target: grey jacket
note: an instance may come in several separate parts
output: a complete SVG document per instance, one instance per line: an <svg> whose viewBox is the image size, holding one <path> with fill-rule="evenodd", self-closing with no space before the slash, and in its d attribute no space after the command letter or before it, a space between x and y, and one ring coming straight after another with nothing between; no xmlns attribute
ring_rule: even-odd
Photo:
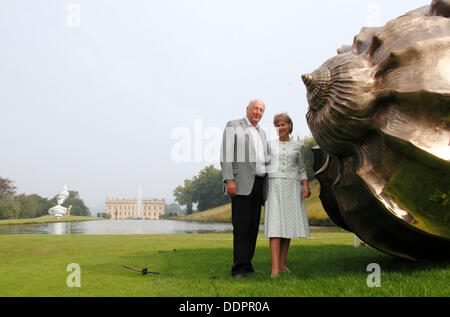
<svg viewBox="0 0 450 317"><path fill-rule="evenodd" d="M221 166L224 185L224 193L226 193L226 188L225 181L230 180L234 180L236 185L236 195L249 195L252 189L256 173L256 155L254 148L253 139L249 130L249 126L245 118L228 122L224 131L221 150ZM265 132L259 128L259 134L263 144L266 165L269 158L267 139ZM265 200L267 190L264 190L264 198Z"/></svg>

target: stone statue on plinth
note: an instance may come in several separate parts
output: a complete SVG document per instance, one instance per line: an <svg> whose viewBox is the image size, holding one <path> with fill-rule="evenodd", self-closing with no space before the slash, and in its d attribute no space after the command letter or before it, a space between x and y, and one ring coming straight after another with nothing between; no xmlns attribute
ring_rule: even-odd
<svg viewBox="0 0 450 317"><path fill-rule="evenodd" d="M58 205L53 207L48 210L49 214L57 218L57 219L61 219L63 216L67 216L70 214L70 210L72 206L70 206L66 208L62 206L63 202L69 197L69 194L67 186L63 186L63 188L60 194L58 195L57 200Z"/></svg>

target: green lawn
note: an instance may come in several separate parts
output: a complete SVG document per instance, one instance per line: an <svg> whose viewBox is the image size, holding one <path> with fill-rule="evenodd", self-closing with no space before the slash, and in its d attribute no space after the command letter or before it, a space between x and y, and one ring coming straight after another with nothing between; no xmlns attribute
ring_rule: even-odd
<svg viewBox="0 0 450 317"><path fill-rule="evenodd" d="M68 222L83 221L100 220L99 218L83 216L65 216L58 220L58 219L53 216L49 215L39 217L35 218L13 219L6 219L0 220L0 226L3 225L11 225L34 224L43 223L62 222Z"/></svg>
<svg viewBox="0 0 450 317"><path fill-rule="evenodd" d="M449 285L450 275L449 262L434 263L405 261L383 254L368 246L353 248L353 235L345 232L314 232L311 239L293 239L287 264L294 274L283 274L277 281L270 278L270 259L267 239L260 236L253 264L261 273L253 274L250 279L242 280L230 278L230 270L232 259L232 235L227 233L219 234L144 235L60 235L0 235L0 296L97 296L102 297L117 296L206 297L217 296L236 297L367 296L450 296ZM69 288L65 282L70 273L65 270L70 263L79 263L81 270L81 287ZM368 288L366 281L370 273L365 270L370 263L378 263L381 269L381 287ZM124 265L158 271L160 275L145 275L120 267Z"/></svg>

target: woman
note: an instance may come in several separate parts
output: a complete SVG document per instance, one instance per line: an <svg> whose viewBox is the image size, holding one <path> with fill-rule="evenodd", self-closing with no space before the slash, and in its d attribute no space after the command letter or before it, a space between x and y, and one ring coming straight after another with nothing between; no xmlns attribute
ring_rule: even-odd
<svg viewBox="0 0 450 317"><path fill-rule="evenodd" d="M268 188L267 199L265 203L265 225L264 236L270 238L270 248L272 263L272 277L275 278L279 276L280 271L291 272L286 266L286 260L291 238L300 237L309 237L310 233L304 198L310 197L310 191L301 150L301 143L290 138L293 128L293 124L291 118L285 113L274 116L274 125L277 129L279 139L270 141L271 161L270 167L268 173Z"/></svg>

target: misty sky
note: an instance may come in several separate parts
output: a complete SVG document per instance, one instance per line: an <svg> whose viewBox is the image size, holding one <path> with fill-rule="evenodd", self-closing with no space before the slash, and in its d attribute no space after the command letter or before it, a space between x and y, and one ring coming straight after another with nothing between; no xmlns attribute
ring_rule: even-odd
<svg viewBox="0 0 450 317"><path fill-rule="evenodd" d="M378 26L413 9L430 4L431 0L403 0L399 1L329 0L316 1L292 0L81 0L3 0L0 4L0 145L0 176L14 180L18 193L37 194L49 198L55 196L65 184L72 190L78 191L92 213L103 210L107 197L136 198L140 184L143 198L164 198L168 203L173 201L172 191L187 178L191 178L207 165L213 164L219 168L218 157L210 158L220 143L217 139L227 121L244 117L246 106L251 99L260 98L266 102L266 112L260 124L268 130L276 113L288 111L294 122L295 135L309 136L305 115L307 110L306 91L300 80L301 74L312 72L334 54L343 44L350 45L363 26Z"/></svg>

